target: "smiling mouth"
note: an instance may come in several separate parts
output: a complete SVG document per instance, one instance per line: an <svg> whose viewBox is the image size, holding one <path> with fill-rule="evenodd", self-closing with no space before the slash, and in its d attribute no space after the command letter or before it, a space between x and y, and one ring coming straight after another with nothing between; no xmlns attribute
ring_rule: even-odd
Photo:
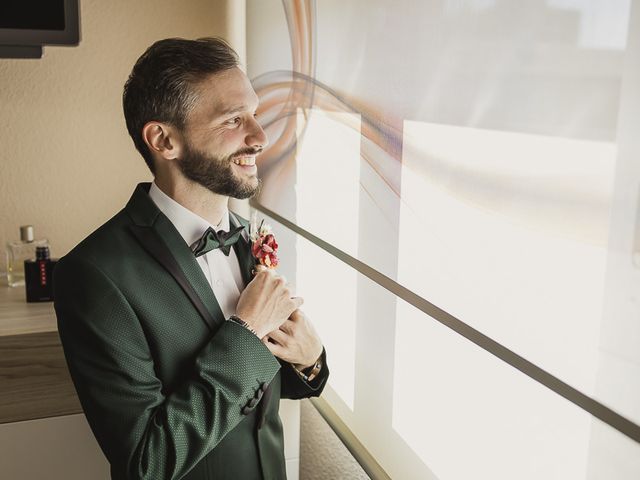
<svg viewBox="0 0 640 480"><path fill-rule="evenodd" d="M255 157L238 157L233 159L233 161L236 165L245 166L255 166Z"/></svg>

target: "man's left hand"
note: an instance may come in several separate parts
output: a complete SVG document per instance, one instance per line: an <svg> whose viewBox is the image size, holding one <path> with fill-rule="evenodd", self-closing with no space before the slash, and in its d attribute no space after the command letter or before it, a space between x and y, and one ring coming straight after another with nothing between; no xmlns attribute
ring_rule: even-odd
<svg viewBox="0 0 640 480"><path fill-rule="evenodd" d="M292 363L296 368L301 369L307 368L313 365L322 353L323 346L321 341L313 326L308 318L300 309L296 309L289 318L280 326L279 330L275 330L269 333L262 340L273 355L285 361Z"/></svg>

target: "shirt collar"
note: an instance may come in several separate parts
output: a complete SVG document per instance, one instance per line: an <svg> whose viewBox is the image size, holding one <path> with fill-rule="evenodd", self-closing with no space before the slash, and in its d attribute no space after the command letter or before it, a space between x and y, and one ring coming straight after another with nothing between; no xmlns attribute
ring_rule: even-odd
<svg viewBox="0 0 640 480"><path fill-rule="evenodd" d="M149 190L149 196L160 210L172 223L181 235L187 244L191 245L201 237L207 228L211 227L217 230L222 230L229 231L229 210L225 208L220 225L216 226L212 225L206 220L185 207L163 192L153 181Z"/></svg>

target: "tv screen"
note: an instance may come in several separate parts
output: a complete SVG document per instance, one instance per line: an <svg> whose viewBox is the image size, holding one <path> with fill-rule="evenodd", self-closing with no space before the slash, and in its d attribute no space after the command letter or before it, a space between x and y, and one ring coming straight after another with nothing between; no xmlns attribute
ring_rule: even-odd
<svg viewBox="0 0 640 480"><path fill-rule="evenodd" d="M8 46L77 45L79 41L79 0L0 0L0 45Z"/></svg>
<svg viewBox="0 0 640 480"><path fill-rule="evenodd" d="M64 10L64 0L34 0L28 1L4 0L0 6L0 28L11 29L54 30L64 30L65 25Z"/></svg>

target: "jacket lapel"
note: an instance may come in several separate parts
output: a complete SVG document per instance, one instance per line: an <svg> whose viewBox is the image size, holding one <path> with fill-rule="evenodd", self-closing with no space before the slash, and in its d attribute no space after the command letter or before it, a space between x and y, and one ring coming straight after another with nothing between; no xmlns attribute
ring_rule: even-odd
<svg viewBox="0 0 640 480"><path fill-rule="evenodd" d="M243 280L245 287L253 278L252 270L257 262L251 253L251 243L249 237L249 223L241 217L236 215L230 211L230 222L234 228L241 225L245 227L242 233L240 240L233 245L234 250L238 259Z"/></svg>
<svg viewBox="0 0 640 480"><path fill-rule="evenodd" d="M209 327L214 331L225 321L223 313L207 280L192 252L172 223L157 207L148 194L151 183L145 182L138 184L130 200L125 208L134 222L129 229L149 254L157 260L173 277L181 287ZM242 270L243 275L247 274L245 266ZM245 252L249 257L251 253ZM238 251L235 251L240 259Z"/></svg>

